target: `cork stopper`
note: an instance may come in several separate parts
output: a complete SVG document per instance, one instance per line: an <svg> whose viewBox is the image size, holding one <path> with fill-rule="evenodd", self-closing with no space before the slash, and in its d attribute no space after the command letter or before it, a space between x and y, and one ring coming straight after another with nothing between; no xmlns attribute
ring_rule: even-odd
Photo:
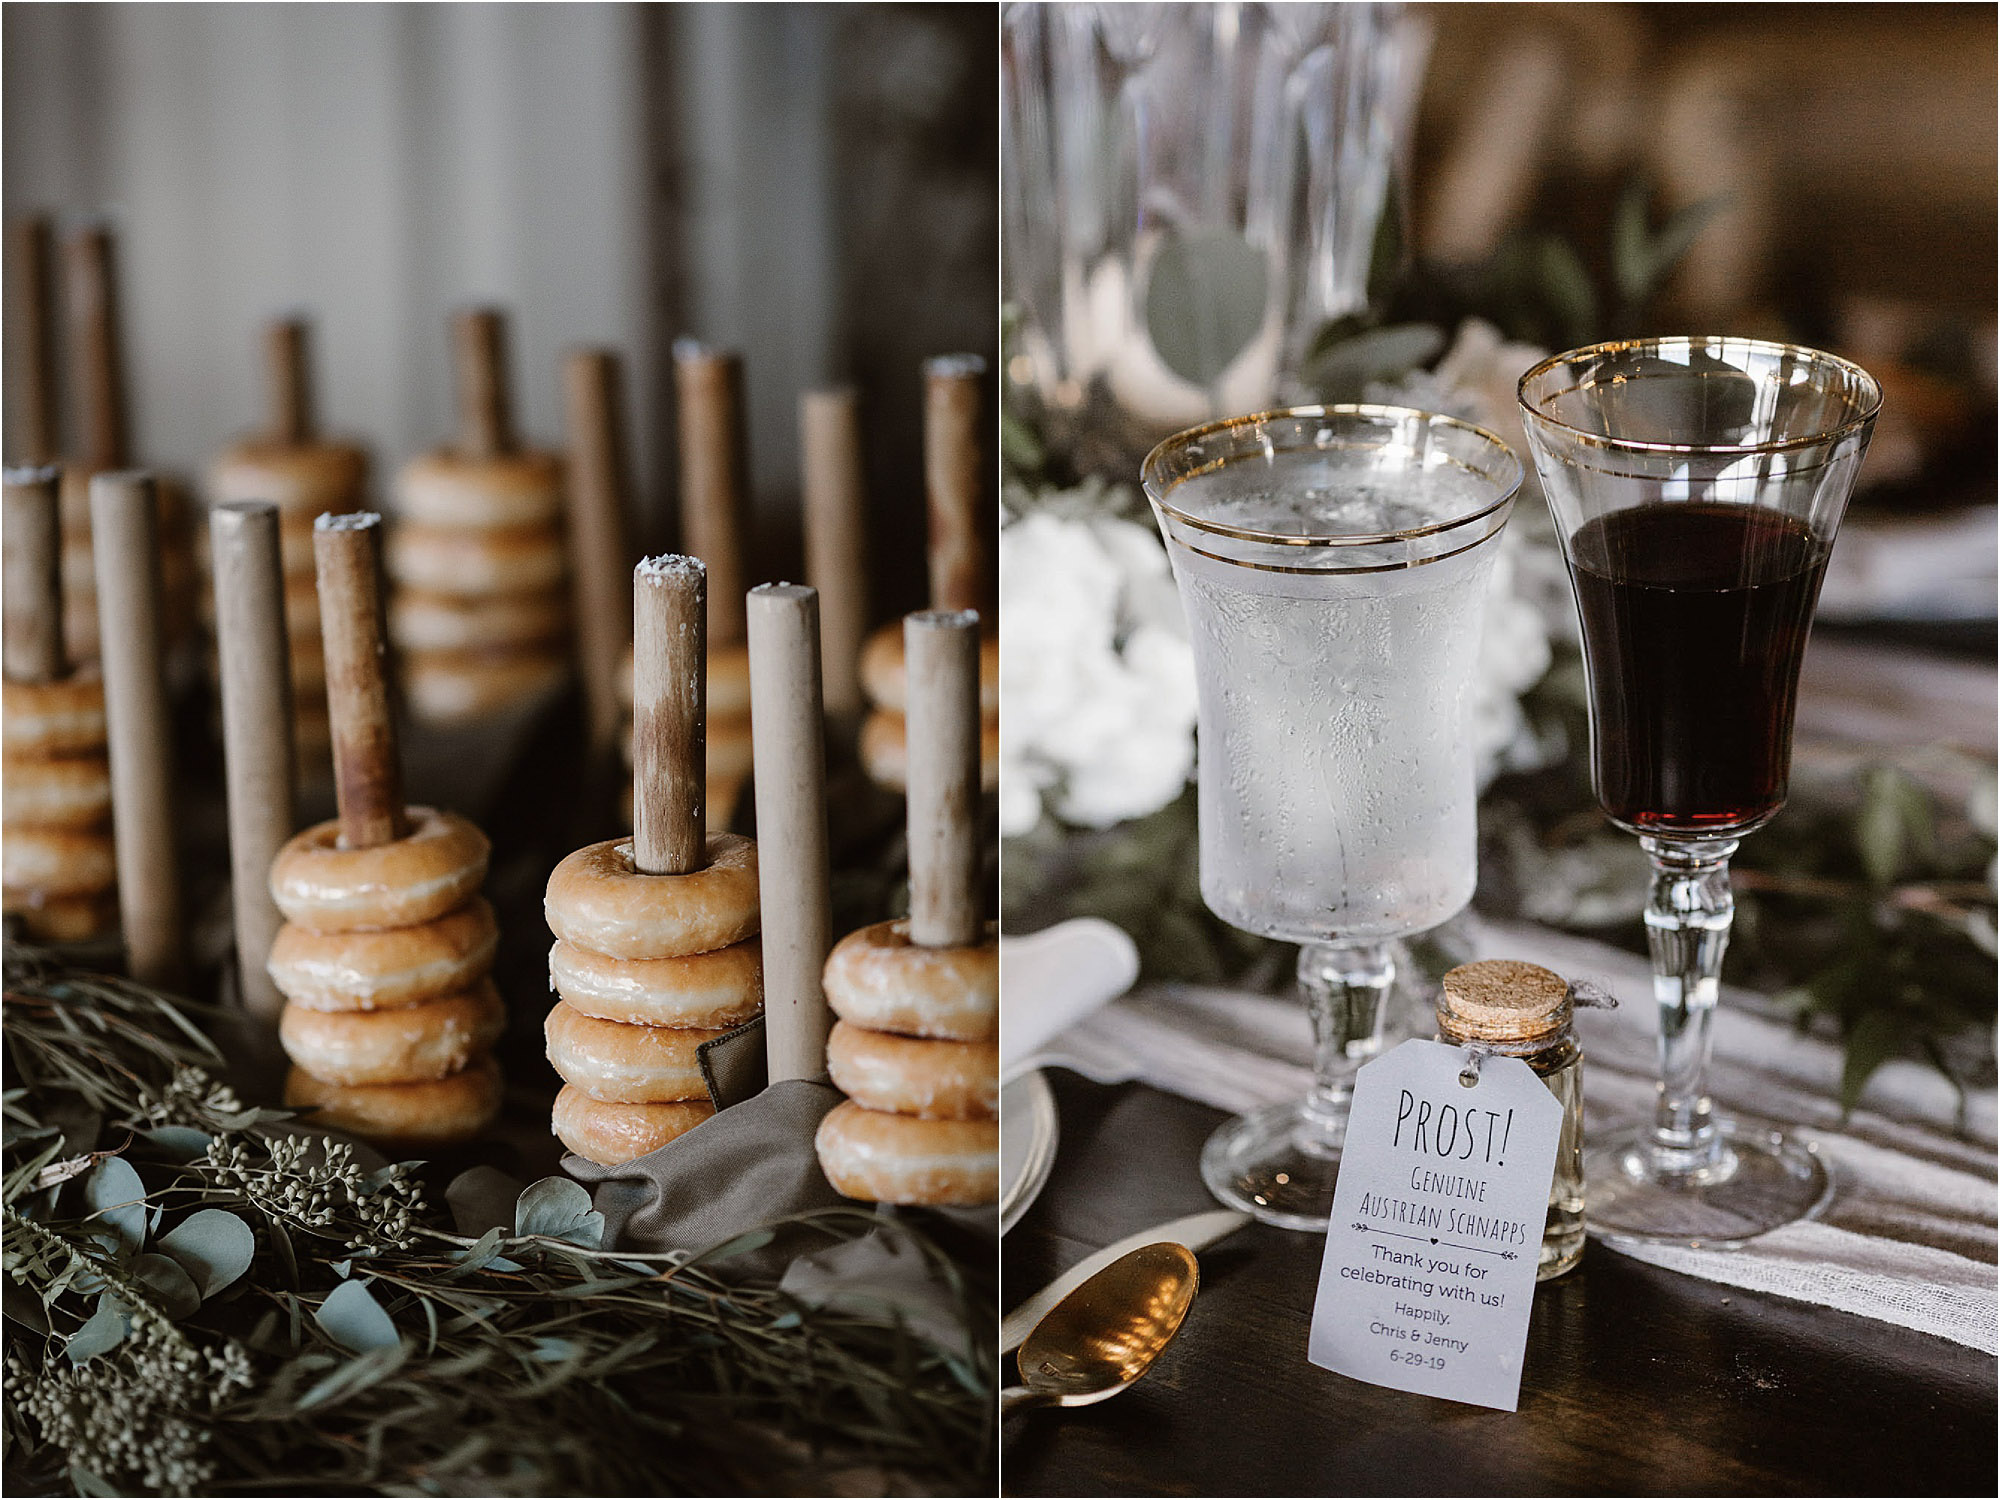
<svg viewBox="0 0 2000 1500"><path fill-rule="evenodd" d="M1496 959L1462 965L1446 973L1437 1009L1440 1036L1444 1041L1520 1045L1553 1038L1571 1027L1573 1012L1568 983L1550 970L1521 961Z"/></svg>

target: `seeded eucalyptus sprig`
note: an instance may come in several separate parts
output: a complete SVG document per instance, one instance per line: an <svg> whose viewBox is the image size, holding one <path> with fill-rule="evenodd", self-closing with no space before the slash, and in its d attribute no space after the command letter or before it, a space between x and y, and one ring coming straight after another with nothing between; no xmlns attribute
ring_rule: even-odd
<svg viewBox="0 0 2000 1500"><path fill-rule="evenodd" d="M992 1308L918 1226L854 1207L774 1223L698 1254L635 1255L603 1245L604 1222L579 1184L550 1177L521 1193L512 1224L470 1239L427 1202L412 1163L370 1170L353 1148L274 1111L247 1109L208 1071L220 1057L201 1027L209 1013L123 980L75 974L41 952L7 950L5 1208L7 1272L6 1485L19 1493L709 1494L735 1492L975 1492L992 1487ZM924 1337L892 1317L808 1304L741 1272L741 1257L782 1233L833 1243L891 1232L923 1257L961 1333Z"/></svg>

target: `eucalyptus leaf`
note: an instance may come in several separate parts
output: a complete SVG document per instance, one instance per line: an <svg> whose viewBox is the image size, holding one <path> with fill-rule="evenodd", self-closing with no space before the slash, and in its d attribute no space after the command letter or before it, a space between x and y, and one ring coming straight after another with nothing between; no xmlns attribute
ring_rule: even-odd
<svg viewBox="0 0 2000 1500"><path fill-rule="evenodd" d="M130 1331L130 1319L122 1307L108 1296L100 1297L96 1311L65 1343L65 1353L72 1364L81 1364L116 1347Z"/></svg>
<svg viewBox="0 0 2000 1500"><path fill-rule="evenodd" d="M523 1191L516 1203L515 1228L518 1236L540 1235L567 1241L591 1249L602 1248L605 1225L603 1215L594 1210L589 1192L578 1183L559 1175L538 1180Z"/></svg>
<svg viewBox="0 0 2000 1500"><path fill-rule="evenodd" d="M110 1230L126 1253L135 1253L143 1247L146 1227L146 1191L137 1171L123 1157L105 1157L85 1181L85 1198L95 1221Z"/></svg>
<svg viewBox="0 0 2000 1500"><path fill-rule="evenodd" d="M130 1267L133 1273L153 1294L162 1312L170 1319L177 1321L193 1313L200 1306L201 1295L192 1277L175 1260L164 1254L150 1252L138 1256Z"/></svg>
<svg viewBox="0 0 2000 1500"><path fill-rule="evenodd" d="M397 1346L400 1340L393 1321L362 1280L347 1280L338 1285L314 1311L314 1319L330 1339L355 1353Z"/></svg>
<svg viewBox="0 0 2000 1500"><path fill-rule="evenodd" d="M192 1162L202 1157L214 1139L211 1134L189 1126L167 1125L149 1128L141 1132L142 1136L157 1147L171 1160L182 1163Z"/></svg>
<svg viewBox="0 0 2000 1500"><path fill-rule="evenodd" d="M190 1276L202 1300L207 1300L241 1277L255 1260L256 1235L247 1223L235 1214L222 1209L206 1208L196 1211L159 1241L159 1249L171 1258Z"/></svg>
<svg viewBox="0 0 2000 1500"><path fill-rule="evenodd" d="M1904 1023L1891 1012L1873 1011L1861 1018L1847 1034L1841 1082L1841 1106L1844 1115L1852 1111L1874 1072L1899 1051L1904 1032Z"/></svg>
<svg viewBox="0 0 2000 1500"><path fill-rule="evenodd" d="M1147 267L1144 312L1147 334L1162 362L1181 379L1206 390L1214 385L1256 337L1265 320L1269 272L1267 256L1232 229L1205 229L1165 234Z"/></svg>
<svg viewBox="0 0 2000 1500"><path fill-rule="evenodd" d="M775 1229L759 1228L736 1235L704 1250L689 1259L686 1265L692 1266L726 1260L765 1247L775 1238Z"/></svg>

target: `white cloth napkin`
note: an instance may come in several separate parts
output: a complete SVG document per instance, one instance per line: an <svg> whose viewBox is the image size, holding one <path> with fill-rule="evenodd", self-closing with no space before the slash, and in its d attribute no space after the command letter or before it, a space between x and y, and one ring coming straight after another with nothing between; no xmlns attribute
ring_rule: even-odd
<svg viewBox="0 0 2000 1500"><path fill-rule="evenodd" d="M1878 1071L1849 1121L1838 1118L1838 1048L1747 1011L1742 994L1725 993L1716 1021L1710 1089L1722 1113L1775 1121L1816 1140L1835 1177L1835 1197L1821 1219L1772 1232L1738 1250L1620 1246L1621 1252L1692 1276L1811 1302L1899 1324L1992 1353L2000 1352L1994 1092L1974 1095L1961 1132L1954 1093L1937 1075L1914 1064L1893 1062ZM1238 1111L1303 1094L1310 1080L1311 1031L1296 999L1171 983L1144 987L1061 1031L1039 1050L1035 1062L1071 1068L1101 1082L1137 1081L1217 1108ZM1479 956L1525 958L1573 979L1592 978L1622 999L1617 1010L1581 1013L1587 1132L1649 1116L1654 1098L1656 1021L1646 961L1606 945L1537 927L1487 923L1473 929Z"/></svg>

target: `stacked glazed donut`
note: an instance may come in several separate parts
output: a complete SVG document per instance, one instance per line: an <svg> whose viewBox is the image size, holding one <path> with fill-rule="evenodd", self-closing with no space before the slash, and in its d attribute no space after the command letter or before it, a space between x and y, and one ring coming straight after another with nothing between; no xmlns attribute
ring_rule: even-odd
<svg viewBox="0 0 2000 1500"><path fill-rule="evenodd" d="M282 320L268 331L275 416L270 433L232 445L216 460L209 477L210 504L267 500L279 508L281 562L285 578L284 601L294 705L295 742L300 764L324 776L331 741L327 712L325 665L313 553L313 518L322 513L345 514L360 509L367 472L367 454L356 445L317 440L312 429L302 323ZM203 591L204 610L213 626L213 593Z"/></svg>
<svg viewBox="0 0 2000 1500"><path fill-rule="evenodd" d="M544 913L557 940L550 953L550 985L559 997L544 1023L548 1059L564 1082L553 1109L552 1129L570 1151L601 1165L619 1165L656 1150L714 1114L697 1049L761 1013L764 1000L757 848L747 837L705 831L696 748L703 738L699 668L705 656L706 569L694 558L673 556L644 560L633 570L636 659L635 830L631 839L600 842L570 854L551 872Z"/></svg>
<svg viewBox="0 0 2000 1500"><path fill-rule="evenodd" d="M4 770L0 772L0 816L5 911L18 916L29 936L45 941L82 942L108 931L117 919L115 850L110 830L111 797L103 684L95 668L66 670L61 631L60 539L56 470L9 471L6 477L7 639L4 703L0 703L0 736L4 736Z"/></svg>
<svg viewBox="0 0 2000 1500"><path fill-rule="evenodd" d="M849 935L830 951L821 974L826 1001L838 1019L827 1041L827 1065L832 1080L849 1098L825 1117L815 1138L820 1162L832 1186L848 1197L902 1204L971 1205L994 1201L998 1176L998 956L993 926L982 919L978 836L978 615L971 611L937 611L908 616L903 629L910 656L912 751L908 797L911 909L909 920L879 923Z"/></svg>
<svg viewBox="0 0 2000 1500"><path fill-rule="evenodd" d="M537 695L560 680L566 667L567 607L560 462L554 454L517 448L509 426L500 314L479 309L458 317L461 430L458 445L416 458L401 471L395 484L399 521L389 539L386 568L397 587L390 611L390 632L401 658L404 691L413 715L435 724L456 724L480 719Z"/></svg>
<svg viewBox="0 0 2000 1500"><path fill-rule="evenodd" d="M559 997L544 1024L548 1060L565 1082L553 1106L552 1130L569 1150L600 1165L618 1165L656 1150L714 1114L696 1050L760 1013L763 1001L756 845L740 835L707 834L705 866L683 875L649 875L636 869L631 840L611 840L574 852L559 864L548 882L544 913L557 940L550 953L550 984Z"/></svg>
<svg viewBox="0 0 2000 1500"><path fill-rule="evenodd" d="M826 1051L830 1077L848 1098L825 1118L815 1139L822 1167L833 1187L850 1198L901 1204L968 1205L992 1202L997 1194L998 958L992 929L978 945L931 949L912 943L908 921L881 922L849 935L832 949L822 974L826 1000L838 1017Z"/></svg>
<svg viewBox="0 0 2000 1500"><path fill-rule="evenodd" d="M271 896L286 919L272 945L267 971L286 999L279 1035L293 1066L284 1094L289 1107L317 1106L320 1121L372 1139L435 1146L468 1139L488 1123L499 1108L501 1080L490 1050L505 1026L504 1006L489 976L498 936L492 907L478 894L487 866L488 840L471 822L450 813L412 806L407 837L365 848L343 848L337 819L306 829L284 845L271 868Z"/></svg>

